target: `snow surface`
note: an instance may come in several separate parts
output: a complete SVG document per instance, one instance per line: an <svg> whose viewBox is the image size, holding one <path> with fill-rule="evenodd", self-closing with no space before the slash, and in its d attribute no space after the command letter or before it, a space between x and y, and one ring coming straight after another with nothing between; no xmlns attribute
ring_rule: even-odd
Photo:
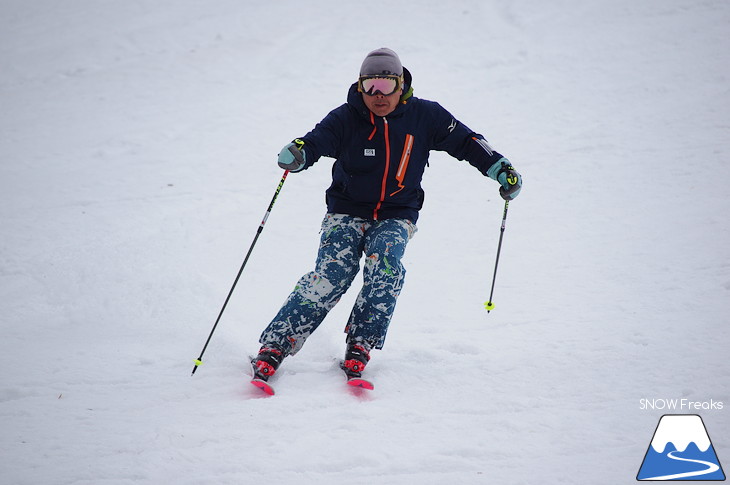
<svg viewBox="0 0 730 485"><path fill-rule="evenodd" d="M671 398L723 402L725 408L700 411L721 462L730 463L730 373L727 305L730 297L730 78L730 3L724 0L419 1L348 3L332 0L259 2L217 1L1 0L0 5L0 296L2 377L0 381L0 484L252 484L264 479L286 484L632 484L660 416L668 410L640 409L640 399ZM424 180L426 203L405 260L409 273L384 350L375 354L367 372L376 384L375 392L356 394L347 389L334 361L344 353L342 329L357 290L354 286L300 353L282 366L272 399L246 383L246 355L256 351L258 336L301 275L312 268L331 163L327 158L307 172L289 177L196 375L189 375L282 174L274 159L282 145L305 132L343 100L365 53L382 45L395 49L413 74L416 96L438 101L510 158L524 177L524 191L510 207L492 312L485 313L503 205L494 182L443 153L434 153Z"/></svg>

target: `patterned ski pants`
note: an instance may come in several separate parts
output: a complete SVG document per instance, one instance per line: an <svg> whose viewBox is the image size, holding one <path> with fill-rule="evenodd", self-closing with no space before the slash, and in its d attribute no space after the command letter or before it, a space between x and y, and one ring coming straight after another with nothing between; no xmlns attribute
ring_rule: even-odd
<svg viewBox="0 0 730 485"><path fill-rule="evenodd" d="M395 305L403 284L406 271L401 262L407 244L417 230L416 225L405 219L390 219L375 221L342 214L328 213L322 223L320 246L314 271L304 274L275 317L263 332L259 340L262 345L279 347L289 356L299 351L306 340L316 329L350 286L360 269L360 258L365 255L363 276L364 284L357 298L345 329L347 341L365 344L370 348L382 348Z"/></svg>

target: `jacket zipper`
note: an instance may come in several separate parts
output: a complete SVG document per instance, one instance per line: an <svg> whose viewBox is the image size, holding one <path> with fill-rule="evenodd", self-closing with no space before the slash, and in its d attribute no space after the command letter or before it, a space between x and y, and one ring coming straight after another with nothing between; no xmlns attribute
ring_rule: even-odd
<svg viewBox="0 0 730 485"><path fill-rule="evenodd" d="M406 137L402 155L396 174L396 179L398 182L398 189L394 192L390 194L391 198L393 196L405 188L403 184L405 175L408 165L413 145L414 139L413 135L407 133Z"/></svg>
<svg viewBox="0 0 730 485"><path fill-rule="evenodd" d="M382 180L380 200L378 202L373 212L373 219L378 221L378 212L385 198L386 194L386 188L390 162L390 152L389 131L388 122L387 118L383 117L384 125L384 134L385 140L386 156L384 172Z"/></svg>
<svg viewBox="0 0 730 485"><path fill-rule="evenodd" d="M376 133L377 129L374 118L374 115L371 111L370 113L370 121L373 126L373 129L371 133L368 138L368 141L372 140L374 136Z"/></svg>

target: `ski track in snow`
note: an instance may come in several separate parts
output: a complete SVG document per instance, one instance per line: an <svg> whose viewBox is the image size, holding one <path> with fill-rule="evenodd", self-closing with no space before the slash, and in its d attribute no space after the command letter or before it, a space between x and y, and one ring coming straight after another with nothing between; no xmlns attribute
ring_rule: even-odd
<svg viewBox="0 0 730 485"><path fill-rule="evenodd" d="M0 6L0 198L0 351L4 371L0 387L0 484L254 483L272 477L283 484L632 484L661 411L639 410L641 397L730 402L727 311L730 283L729 107L730 3L722 0L494 1L369 3L365 8L318 0L304 8L296 2L70 2L4 0ZM332 160L288 178L195 377L189 374L281 176L274 159L283 144L305 133L342 101L366 52L384 45L395 49L414 76L415 96L438 101L512 160L525 179L523 192L510 207L491 314L485 313L503 206L495 183L443 153L433 153L423 182L427 194L417 233L406 253L407 280L383 351L375 353L367 372L377 388L369 394L348 389L335 362L344 353L343 327L358 290L357 281L300 353L283 364L270 399L248 383L246 356L256 351L258 335L314 260ZM702 411L721 461L728 461L728 412Z"/></svg>

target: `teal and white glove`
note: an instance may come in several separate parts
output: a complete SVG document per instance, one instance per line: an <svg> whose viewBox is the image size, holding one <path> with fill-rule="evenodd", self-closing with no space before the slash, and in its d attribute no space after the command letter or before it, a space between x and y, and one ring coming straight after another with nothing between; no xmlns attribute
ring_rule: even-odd
<svg viewBox="0 0 730 485"><path fill-rule="evenodd" d="M304 141L296 138L294 141L286 145L281 151L278 156L278 165L283 169L293 172L297 172L302 170L306 163L306 154L303 149Z"/></svg>
<svg viewBox="0 0 730 485"><path fill-rule="evenodd" d="M518 196L521 189L522 181L522 177L514 168L509 160L505 158L501 158L488 169L487 174L490 178L499 182L501 186L499 191L501 196L504 200L511 200Z"/></svg>

